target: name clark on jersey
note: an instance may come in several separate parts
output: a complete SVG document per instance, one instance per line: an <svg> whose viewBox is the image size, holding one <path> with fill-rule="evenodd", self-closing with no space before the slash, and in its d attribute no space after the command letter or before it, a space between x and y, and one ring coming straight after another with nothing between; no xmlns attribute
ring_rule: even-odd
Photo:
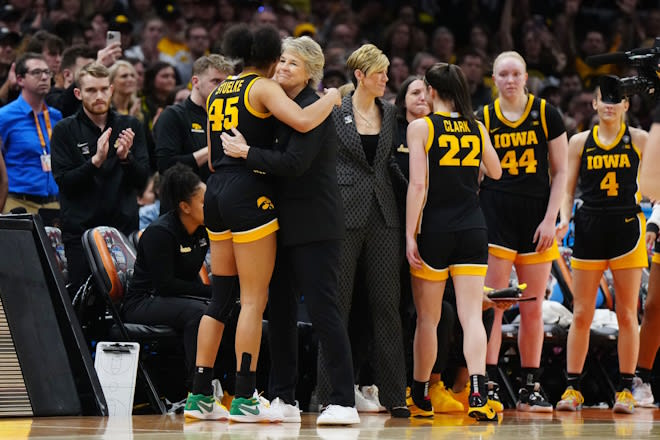
<svg viewBox="0 0 660 440"><path fill-rule="evenodd" d="M594 169L600 169L605 168L609 169L614 168L630 168L631 164L629 158L627 154L612 154L603 156L599 155L593 156L587 156L587 169L591 170Z"/></svg>
<svg viewBox="0 0 660 440"><path fill-rule="evenodd" d="M442 122L444 122L444 127L447 132L471 133L471 131L467 121L454 121L446 119Z"/></svg>
<svg viewBox="0 0 660 440"><path fill-rule="evenodd" d="M529 131L496 134L494 136L494 144L495 148L522 147L533 145L537 145L539 143L535 130L527 130Z"/></svg>
<svg viewBox="0 0 660 440"><path fill-rule="evenodd" d="M216 94L227 94L234 93L240 90L242 86L244 80L241 80L234 81L226 81L220 85L216 91Z"/></svg>

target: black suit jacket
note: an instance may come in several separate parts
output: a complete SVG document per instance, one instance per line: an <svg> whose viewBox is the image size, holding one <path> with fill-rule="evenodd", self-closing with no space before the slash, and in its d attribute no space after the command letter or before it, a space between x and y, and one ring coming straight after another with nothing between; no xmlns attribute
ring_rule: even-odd
<svg viewBox="0 0 660 440"><path fill-rule="evenodd" d="M400 221L390 173L403 182L407 179L403 176L394 159L396 122L395 117L396 111L394 106L379 99L375 102L381 107L382 122L373 166L369 164L366 158L359 134L356 129L352 103L352 95L348 95L343 98L341 108L335 108L332 115L337 132L339 143L337 170L337 175L346 214L346 227L349 229L366 227L373 197L375 197L388 227L399 228Z"/></svg>
<svg viewBox="0 0 660 440"><path fill-rule="evenodd" d="M343 205L340 198L336 172L337 152L337 138L332 120L329 116L324 122L314 129L304 134L297 132L285 124L279 124L276 135L276 149L249 148L246 164L249 168L282 177L276 180L277 197L275 201L280 225L279 238L284 245L295 245L324 240L342 239L344 235L344 216ZM315 91L308 87L299 93L294 100L303 108L320 99Z"/></svg>

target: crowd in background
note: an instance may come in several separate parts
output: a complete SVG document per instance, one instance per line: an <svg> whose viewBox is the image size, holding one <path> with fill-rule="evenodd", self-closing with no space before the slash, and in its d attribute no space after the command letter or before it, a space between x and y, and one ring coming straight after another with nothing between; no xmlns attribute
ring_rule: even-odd
<svg viewBox="0 0 660 440"><path fill-rule="evenodd" d="M128 60L135 70L136 85L116 82L115 93L128 86L142 103L118 109L139 116L149 131L160 109L184 97L194 60L203 54L219 52L224 30L233 23L274 24L283 36L310 35L324 47L326 66L322 86L334 86L348 81L345 64L348 54L368 40L384 50L390 61L387 97L393 99L402 81L412 74L421 74L436 61L459 63L464 68L473 92L473 104L484 104L492 99L491 69L494 56L502 51L515 49L522 54L528 64L530 92L544 97L561 109L569 134L589 126L594 115L590 95L593 77L607 72L627 76L635 72L612 65L591 68L583 60L591 55L653 45L654 37L660 34L660 11L657 1L582 1L578 0L535 2L524 0L485 0L436 2L414 1L280 1L266 2L218 0L182 0L178 2L154 0L97 0L90 2L75 0L9 0L0 11L0 101L5 104L17 96L15 74L11 67L17 56L24 51L37 49L46 56L53 78L53 91L67 87L67 72L72 70L62 53L71 46L83 44L95 53L106 48L106 30L121 31L121 52L113 53L106 66L121 58ZM634 97L628 114L633 124L647 129L650 123L650 103L639 97Z"/></svg>

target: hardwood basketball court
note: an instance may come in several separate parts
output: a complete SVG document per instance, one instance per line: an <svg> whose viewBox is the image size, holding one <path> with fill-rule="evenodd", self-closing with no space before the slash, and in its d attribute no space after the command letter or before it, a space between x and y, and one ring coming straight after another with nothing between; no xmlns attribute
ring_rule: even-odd
<svg viewBox="0 0 660 440"><path fill-rule="evenodd" d="M386 415L361 415L361 424L348 427L319 427L315 426L316 414L304 413L301 424L239 424L210 421L185 422L183 415L116 417L64 417L0 420L0 439L40 438L81 440L94 439L114 439L130 440L148 439L163 440L178 439L251 440L316 439L339 440L374 439L446 439L451 440L474 439L534 440L539 439L595 439L604 440L614 438L645 439L660 439L660 410L639 409L632 415L613 414L610 409L586 409L578 413L556 412L552 414L531 414L507 410L499 423L476 422L467 416L438 415L432 420L409 419L411 420L393 419Z"/></svg>

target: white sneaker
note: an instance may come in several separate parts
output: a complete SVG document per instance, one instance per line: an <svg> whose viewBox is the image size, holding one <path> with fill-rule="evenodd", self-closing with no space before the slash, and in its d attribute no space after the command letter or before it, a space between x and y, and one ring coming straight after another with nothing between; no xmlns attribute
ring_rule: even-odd
<svg viewBox="0 0 660 440"><path fill-rule="evenodd" d="M229 417L230 421L247 423L264 422L279 422L283 421L283 415L280 409L271 407L268 400L258 395L256 391L251 398L243 398L235 397L232 401Z"/></svg>
<svg viewBox="0 0 660 440"><path fill-rule="evenodd" d="M196 394L189 393L186 402L184 409L184 415L186 419L209 420L227 420L229 417L229 413L226 408L219 403L213 396L205 396L200 394Z"/></svg>
<svg viewBox="0 0 660 440"><path fill-rule="evenodd" d="M360 418L355 407L351 407L336 405L328 405L317 418L317 425L344 425L360 423Z"/></svg>
<svg viewBox="0 0 660 440"><path fill-rule="evenodd" d="M379 413L379 407L374 401L367 399L359 389L358 385L355 385L355 407L358 412L375 413Z"/></svg>
<svg viewBox="0 0 660 440"><path fill-rule="evenodd" d="M275 408L280 410L283 416L283 423L301 423L301 418L300 414L301 412L296 402L296 406L286 403L278 397L274 399L271 403L271 407Z"/></svg>
<svg viewBox="0 0 660 440"><path fill-rule="evenodd" d="M221 402L223 397L223 390L220 382L219 379L213 379L212 381L213 395L216 400L216 401Z"/></svg>
<svg viewBox="0 0 660 440"><path fill-rule="evenodd" d="M378 388L375 384L370 386L363 386L361 390L362 393L365 398L375 403L378 408L378 412L385 412L388 410L380 403L378 394L379 392Z"/></svg>
<svg viewBox="0 0 660 440"><path fill-rule="evenodd" d="M656 408L655 401L650 384L643 382L641 378L637 377L633 377L633 388L632 393L638 407L649 408Z"/></svg>

